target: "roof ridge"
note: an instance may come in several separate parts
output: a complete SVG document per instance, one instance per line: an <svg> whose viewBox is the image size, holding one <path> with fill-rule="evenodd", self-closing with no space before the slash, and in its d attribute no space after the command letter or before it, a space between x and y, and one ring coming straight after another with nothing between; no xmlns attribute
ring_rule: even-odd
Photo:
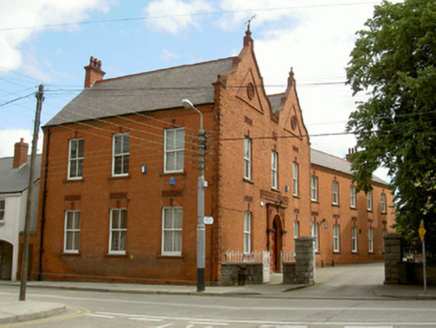
<svg viewBox="0 0 436 328"><path fill-rule="evenodd" d="M110 78L108 79L104 79L100 81L96 81L95 84L99 84L116 80L138 76L147 75L165 71L187 67L191 67L209 64L216 62L224 61L228 60L232 60L239 56L232 56L224 58L223 58L196 63L191 64L187 64L176 66L159 69L155 70L138 73L130 74L122 76Z"/></svg>
<svg viewBox="0 0 436 328"><path fill-rule="evenodd" d="M312 148L311 149L311 150L321 153L322 153L329 156L343 161L351 164L347 159L331 154L324 151L319 150Z"/></svg>

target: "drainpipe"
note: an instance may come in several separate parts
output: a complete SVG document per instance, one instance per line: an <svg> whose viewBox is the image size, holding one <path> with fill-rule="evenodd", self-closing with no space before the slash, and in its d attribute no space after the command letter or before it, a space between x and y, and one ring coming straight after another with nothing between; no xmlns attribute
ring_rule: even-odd
<svg viewBox="0 0 436 328"><path fill-rule="evenodd" d="M47 180L48 168L49 160L48 162L49 154L50 129L47 129L47 134L46 151L45 162L44 173L43 182L44 180L43 187L42 203L41 216L41 233L40 237L39 260L39 264L37 276L37 280L41 282L42 266L42 256L44 251L43 246L44 248L44 239L45 215L46 204L47 184Z"/></svg>

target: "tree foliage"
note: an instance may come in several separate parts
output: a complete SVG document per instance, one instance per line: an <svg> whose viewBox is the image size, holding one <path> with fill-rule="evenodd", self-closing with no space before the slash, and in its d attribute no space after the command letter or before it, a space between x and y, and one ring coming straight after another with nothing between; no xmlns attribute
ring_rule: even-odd
<svg viewBox="0 0 436 328"><path fill-rule="evenodd" d="M356 41L347 70L347 80L356 95L364 93L367 100L359 103L356 111L351 114L346 129L355 133L358 150L352 166L358 189L368 190L373 171L382 165L389 169L389 174L392 178L391 185L395 193L396 229L413 246L421 247L418 233L419 223L423 218L427 229L426 244L433 255L436 254L436 103L436 1L422 0L407 0L395 4L385 1L375 8L373 17L366 22L366 28L358 32Z"/></svg>

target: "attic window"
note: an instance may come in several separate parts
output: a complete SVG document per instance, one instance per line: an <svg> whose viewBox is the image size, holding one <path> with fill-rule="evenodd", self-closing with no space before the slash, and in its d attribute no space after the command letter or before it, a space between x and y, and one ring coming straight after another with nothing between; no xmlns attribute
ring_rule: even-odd
<svg viewBox="0 0 436 328"><path fill-rule="evenodd" d="M255 88L253 84L253 83L249 82L251 83L248 83L246 87L247 93L248 98L251 100L254 98L255 92Z"/></svg>
<svg viewBox="0 0 436 328"><path fill-rule="evenodd" d="M296 130L297 126L298 126L298 121L296 116L294 115L292 115L291 120L291 126L292 130Z"/></svg>

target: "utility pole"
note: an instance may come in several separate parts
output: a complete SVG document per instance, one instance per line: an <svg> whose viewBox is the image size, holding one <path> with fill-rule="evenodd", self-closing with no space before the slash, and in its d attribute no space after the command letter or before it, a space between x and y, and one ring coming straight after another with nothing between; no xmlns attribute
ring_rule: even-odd
<svg viewBox="0 0 436 328"><path fill-rule="evenodd" d="M205 289L205 240L204 203L204 197L205 181L204 177L205 163L206 143L207 143L206 133L203 128L203 116L200 110L195 107L189 99L183 99L182 103L185 108L190 108L196 111L200 116L200 128L198 132L199 152L199 172L197 194L197 292L203 292Z"/></svg>
<svg viewBox="0 0 436 328"><path fill-rule="evenodd" d="M205 290L205 233L204 210L204 197L205 181L204 177L206 144L207 140L206 137L206 133L203 129L203 127L201 127L198 133L199 141L199 166L198 189L198 210L197 233L197 292L201 292Z"/></svg>
<svg viewBox="0 0 436 328"><path fill-rule="evenodd" d="M37 103L36 110L32 144L28 188L25 221L23 239L22 254L21 271L20 290L19 301L26 301L26 290L28 270L29 250L29 235L31 216L32 203L33 187L34 173L36 157L38 137L39 132L42 103L44 99L43 94L43 85L39 85L38 91L36 94Z"/></svg>

